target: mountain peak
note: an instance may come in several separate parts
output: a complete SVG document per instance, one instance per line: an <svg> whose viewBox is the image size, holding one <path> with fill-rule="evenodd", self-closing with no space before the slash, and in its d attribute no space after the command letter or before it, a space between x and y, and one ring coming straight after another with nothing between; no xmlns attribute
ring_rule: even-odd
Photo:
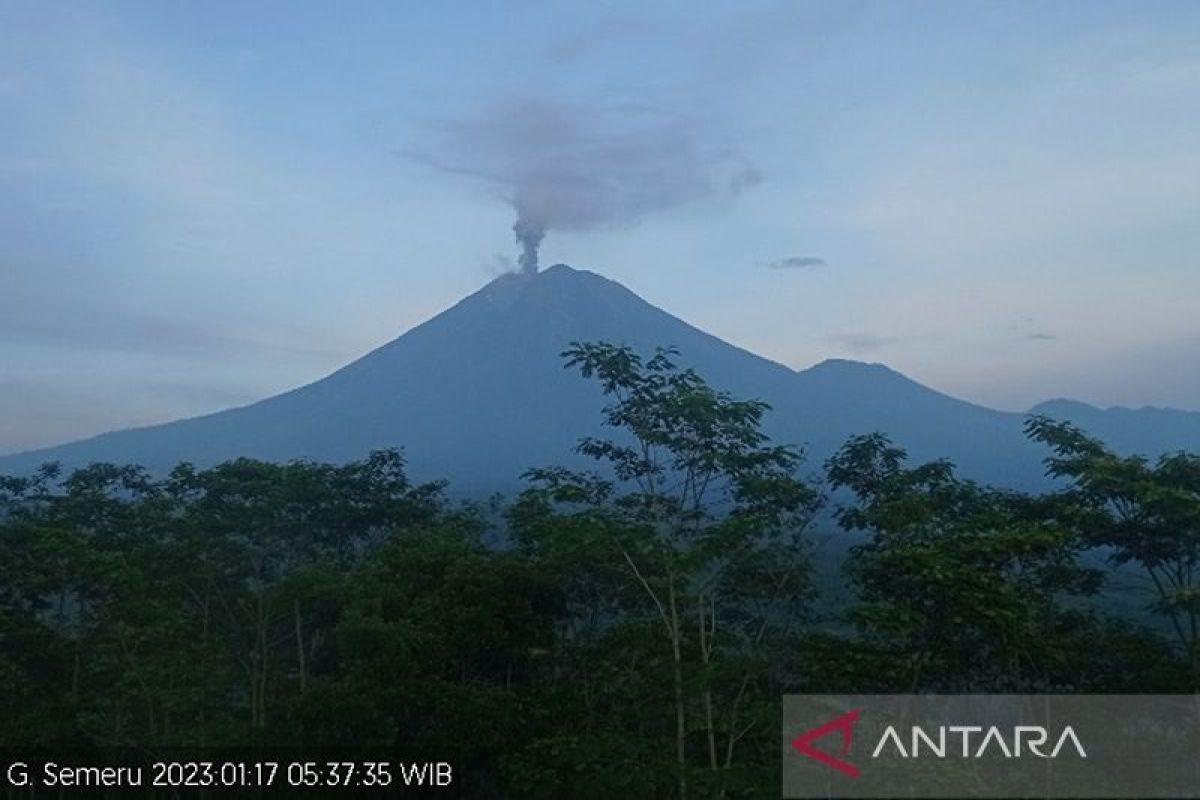
<svg viewBox="0 0 1200 800"><path fill-rule="evenodd" d="M1022 436L1020 415L992 411L941 395L882 365L833 358L798 372L725 342L652 305L621 284L596 273L559 263L535 274L503 274L448 309L319 381L254 404L164 425L113 433L53 448L0 457L0 472L24 472L53 459L75 467L94 461L137 463L161 473L183 459L204 466L244 455L278 462L298 458L337 462L360 458L375 448L402 447L415 479L447 478L462 492L475 494L515 488L524 470L545 465L591 466L573 453L578 437L599 434L603 399L595 384L564 368L561 354L575 341L609 341L646 355L658 347L675 347L680 367L693 368L715 388L737 397L761 399L773 407L764 420L765 431L780 443L805 445L816 464L853 434L885 431L918 459L950 457L970 476L1014 486L1042 479L1041 452ZM1149 451L1191 446L1200 439L1200 414L1187 419L1162 417L1162 436L1148 437L1146 425L1129 424L1128 448ZM1089 426L1098 434L1114 433L1118 419L1111 414Z"/></svg>
<svg viewBox="0 0 1200 800"><path fill-rule="evenodd" d="M852 359L838 358L828 358L800 372L811 376L840 381L851 380L864 380L877 385L887 384L913 386L925 391L930 390L898 371L878 362L866 362Z"/></svg>
<svg viewBox="0 0 1200 800"><path fill-rule="evenodd" d="M494 287L501 287L505 290L520 291L527 291L534 287L544 287L548 285L578 285L590 283L614 286L624 289L620 284L594 272L575 268L565 263L558 263L534 273L516 271L503 273L484 286L482 292Z"/></svg>
<svg viewBox="0 0 1200 800"><path fill-rule="evenodd" d="M853 359L839 358L827 358L808 368L812 370L833 372L838 371L855 371L867 369L897 374L894 370L879 362L866 362Z"/></svg>

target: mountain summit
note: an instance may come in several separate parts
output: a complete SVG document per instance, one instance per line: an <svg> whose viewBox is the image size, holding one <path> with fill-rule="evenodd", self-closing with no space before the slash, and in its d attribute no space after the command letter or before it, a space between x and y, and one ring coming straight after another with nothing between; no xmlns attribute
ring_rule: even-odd
<svg viewBox="0 0 1200 800"><path fill-rule="evenodd" d="M763 399L772 405L764 426L777 441L807 446L812 459L823 459L851 434L883 430L918 458L950 457L971 477L1012 486L1034 485L1042 478L1041 451L1021 436L1022 415L994 411L938 393L882 366L835 359L798 372L728 344L655 307L614 281L560 264L539 273L503 275L440 314L319 381L253 404L163 425L119 431L55 447L0 457L0 473L25 472L49 460L76 467L93 461L136 463L160 473L181 460L205 466L242 455L276 461L300 458L336 462L359 458L375 448L403 447L414 478L447 478L459 494L511 489L529 467L578 462L571 451L579 437L597 433L602 399L596 385L563 368L560 354L572 341L606 340L649 353L661 345L679 349L681 365L693 367L715 387L739 397ZM1153 435L1139 439L1125 412L1115 421L1124 448L1153 452L1179 448L1200 449L1200 415L1176 411L1164 436L1162 419L1156 416ZM1103 437L1110 413L1079 404L1055 405L1087 418L1094 433Z"/></svg>

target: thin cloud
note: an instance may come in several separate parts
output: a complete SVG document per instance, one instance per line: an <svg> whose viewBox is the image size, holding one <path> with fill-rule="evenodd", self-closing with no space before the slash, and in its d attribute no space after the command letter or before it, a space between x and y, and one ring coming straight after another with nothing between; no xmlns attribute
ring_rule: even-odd
<svg viewBox="0 0 1200 800"><path fill-rule="evenodd" d="M1059 338L1056 334L1050 333L1044 330L1036 319L1029 315L1025 314L1020 316L1019 320L1009 327L1014 331L1018 332L1027 340L1044 342L1055 341Z"/></svg>
<svg viewBox="0 0 1200 800"><path fill-rule="evenodd" d="M777 269L781 270L792 269L812 269L827 266L827 262L822 258L811 256L794 256L766 262L766 266L771 269Z"/></svg>
<svg viewBox="0 0 1200 800"><path fill-rule="evenodd" d="M893 336L887 336L870 333L848 333L835 335L829 338L834 344L852 351L861 353L877 351L902 340L905 337Z"/></svg>

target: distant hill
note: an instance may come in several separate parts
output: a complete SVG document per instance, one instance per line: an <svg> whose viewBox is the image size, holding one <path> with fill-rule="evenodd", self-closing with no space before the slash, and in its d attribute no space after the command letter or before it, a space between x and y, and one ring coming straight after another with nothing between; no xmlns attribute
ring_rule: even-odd
<svg viewBox="0 0 1200 800"><path fill-rule="evenodd" d="M578 437L596 433L602 400L595 385L564 369L559 354L572 340L605 340L627 344L646 354L659 345L679 348L682 365L695 367L710 383L739 397L758 397L773 405L765 426L775 440L808 446L813 468L851 434L883 430L918 459L949 457L970 477L1008 486L1029 487L1043 482L1042 449L1022 437L1023 415L992 410L933 391L882 365L834 359L798 372L726 343L653 306L619 284L595 274L558 265L535 275L504 275L437 316L317 382L250 405L162 425L119 431L64 445L0 457L0 473L23 473L49 460L76 467L96 460L141 464L159 473L183 459L204 466L243 455L276 461L303 458L337 462L353 459L381 447L404 447L414 478L448 478L459 494L513 490L522 472L533 466L580 462L570 453ZM1034 411L1076 422L1126 452L1158 453L1178 449L1200 450L1200 414L1156 409L1099 409L1065 400L1039 405Z"/></svg>
<svg viewBox="0 0 1200 800"><path fill-rule="evenodd" d="M1200 440L1200 413L1146 406L1136 409L1117 407L1102 409L1077 401L1059 399L1038 404L1029 413L1071 421L1104 441L1115 449L1126 453L1135 452L1154 455L1181 450L1197 451Z"/></svg>

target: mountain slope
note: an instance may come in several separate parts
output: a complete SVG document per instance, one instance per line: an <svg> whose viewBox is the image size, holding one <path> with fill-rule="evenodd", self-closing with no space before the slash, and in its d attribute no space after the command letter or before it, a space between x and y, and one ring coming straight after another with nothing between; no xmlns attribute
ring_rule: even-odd
<svg viewBox="0 0 1200 800"><path fill-rule="evenodd" d="M994 411L934 392L883 366L831 360L799 373L721 341L650 305L624 287L592 273L557 265L537 275L504 275L442 313L320 381L254 404L164 425L121 431L47 449L0 457L0 472L23 472L52 459L73 467L96 460L137 463L159 472L184 459L203 466L243 455L273 460L301 458L329 461L351 460L379 447L404 447L413 475L419 479L448 478L460 493L512 490L525 468L556 463L578 463L570 453L578 437L596 433L602 400L596 386L563 369L559 354L573 340L605 340L627 344L644 353L668 344L680 349L682 365L695 367L710 383L737 396L762 398L773 406L765 427L779 441L809 445L813 460L823 459L851 434L883 430L918 458L949 457L974 477L1016 487L1040 482L1042 452L1021 436L1022 415ZM1200 426L1180 423L1179 447L1200 448ZM1136 450L1141 440L1133 434L1125 444ZM1155 451L1163 436L1144 440Z"/></svg>
<svg viewBox="0 0 1200 800"><path fill-rule="evenodd" d="M1082 402L1060 399L1037 404L1030 413L1069 421L1097 437L1116 450L1127 453L1135 452L1154 455L1181 450L1198 451L1200 439L1200 413L1153 407L1134 409L1119 407L1101 409Z"/></svg>

